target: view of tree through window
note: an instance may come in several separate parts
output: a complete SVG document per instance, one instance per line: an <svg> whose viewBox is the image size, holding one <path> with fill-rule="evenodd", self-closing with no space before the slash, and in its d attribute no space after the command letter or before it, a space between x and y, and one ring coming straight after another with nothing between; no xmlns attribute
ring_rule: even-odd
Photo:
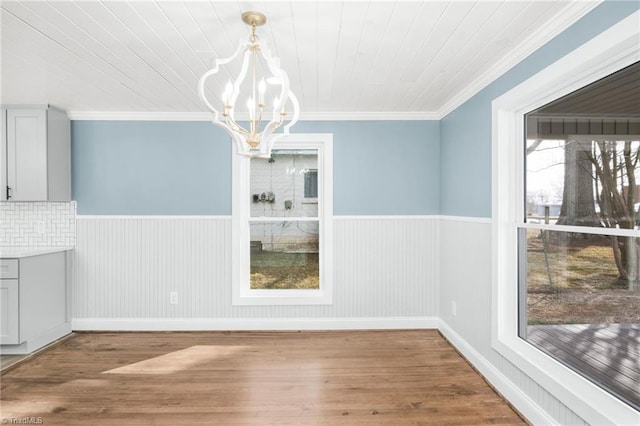
<svg viewBox="0 0 640 426"><path fill-rule="evenodd" d="M527 114L526 120L525 191L526 212L525 225L520 228L520 336L566 365L582 374L632 406L640 409L640 261L640 115L639 64L633 65Z"/></svg>

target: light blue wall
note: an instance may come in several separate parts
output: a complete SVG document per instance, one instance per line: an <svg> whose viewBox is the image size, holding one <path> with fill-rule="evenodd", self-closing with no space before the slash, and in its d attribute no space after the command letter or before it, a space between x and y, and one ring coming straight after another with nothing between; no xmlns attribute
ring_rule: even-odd
<svg viewBox="0 0 640 426"><path fill-rule="evenodd" d="M230 162L231 148L223 132L206 122L87 121L73 121L71 127L72 149L72 197L78 202L78 214L113 215L224 215L229 214L231 199L231 166Z"/></svg>
<svg viewBox="0 0 640 426"><path fill-rule="evenodd" d="M72 168L73 198L78 201L78 214L111 215L231 215L231 143L224 132L207 122L72 121ZM335 122L300 122L294 128L295 133L334 133L334 214L339 215L408 215L437 214L439 210L439 142L439 121L339 121Z"/></svg>
<svg viewBox="0 0 640 426"><path fill-rule="evenodd" d="M639 1L607 1L600 5L568 29L531 55L473 97L441 121L441 162L440 169L441 191L440 208L443 215L475 217L491 217L491 101L562 57L637 10L640 6Z"/></svg>
<svg viewBox="0 0 640 426"><path fill-rule="evenodd" d="M339 215L416 215L439 214L439 176L440 138L438 121L339 121L337 122L308 122L296 124L295 131L299 133L334 133L334 214Z"/></svg>

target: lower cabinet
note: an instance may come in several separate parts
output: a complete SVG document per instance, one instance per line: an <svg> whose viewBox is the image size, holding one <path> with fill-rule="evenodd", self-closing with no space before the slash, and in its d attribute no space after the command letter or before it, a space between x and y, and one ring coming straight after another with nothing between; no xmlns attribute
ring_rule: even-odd
<svg viewBox="0 0 640 426"><path fill-rule="evenodd" d="M0 259L0 345L0 351L4 354L16 354L29 353L69 333L71 329L67 307L67 271L66 252L64 251L14 259Z"/></svg>
<svg viewBox="0 0 640 426"><path fill-rule="evenodd" d="M0 284L0 344L19 344L19 302L18 279L1 279Z"/></svg>

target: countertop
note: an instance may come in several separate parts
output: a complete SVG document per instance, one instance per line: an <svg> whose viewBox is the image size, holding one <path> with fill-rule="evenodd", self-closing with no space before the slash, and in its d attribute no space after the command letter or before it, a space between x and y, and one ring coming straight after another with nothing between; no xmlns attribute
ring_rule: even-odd
<svg viewBox="0 0 640 426"><path fill-rule="evenodd" d="M71 246L62 246L60 247L0 247L0 258L7 259L15 259L54 253L66 251L75 249Z"/></svg>

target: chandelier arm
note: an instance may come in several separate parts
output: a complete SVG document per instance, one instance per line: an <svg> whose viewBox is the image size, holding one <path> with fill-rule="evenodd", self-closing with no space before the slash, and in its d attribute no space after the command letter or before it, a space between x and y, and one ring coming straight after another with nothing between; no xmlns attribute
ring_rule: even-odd
<svg viewBox="0 0 640 426"><path fill-rule="evenodd" d="M280 95L278 99L279 102L274 106L274 116L270 122L266 126L261 136L268 141L275 141L271 135L274 131L280 127L283 121L283 117L282 113L290 96L293 95L289 88L289 80L287 74L280 68L279 59L272 57L269 48L265 46L260 51L261 54L272 74L280 80L281 86ZM294 104L294 109L298 106L297 99Z"/></svg>
<svg viewBox="0 0 640 426"><path fill-rule="evenodd" d="M271 134L265 141L264 145L261 148L259 157L268 158L269 158L271 154L272 148L275 142L281 138L285 134Z"/></svg>
<svg viewBox="0 0 640 426"><path fill-rule="evenodd" d="M206 80L211 76L218 73L221 65L225 65L234 60L240 53L244 47L245 47L246 43L240 42L235 52L230 56L226 58L220 59L216 59L212 68L208 71L200 78L198 86L198 92L201 99L207 106L216 116L216 121L219 113L217 109L208 101L205 94L204 85Z"/></svg>
<svg viewBox="0 0 640 426"><path fill-rule="evenodd" d="M220 113L207 98L204 88L206 80L213 75L219 73L221 65L225 65L234 60L246 46L246 42L240 41L235 51L232 55L225 58L215 60L212 68L203 75L198 83L198 93L201 99L213 114L214 123L223 123L220 119ZM225 126L219 126L224 128L229 132L232 128L225 128ZM233 110L229 112L233 115Z"/></svg>
<svg viewBox="0 0 640 426"><path fill-rule="evenodd" d="M250 48L248 44L244 44L245 51L243 55L243 60L241 68L237 78L232 82L233 90L229 102L230 105L235 106L240 89L240 85L244 80L248 69L249 63L249 57L251 54ZM234 112L235 108L231 108L229 112L229 116L235 121Z"/></svg>
<svg viewBox="0 0 640 426"><path fill-rule="evenodd" d="M251 152L250 151L244 142L243 138L240 134L236 133L230 135L232 140L235 144L237 149L237 154L249 157L251 156Z"/></svg>
<svg viewBox="0 0 640 426"><path fill-rule="evenodd" d="M205 92L204 86L206 79L215 74L218 70L212 69L208 71L200 78L198 86L198 91L200 99L204 102L207 107L214 113L214 120L218 120L219 111L212 105L206 97Z"/></svg>
<svg viewBox="0 0 640 426"><path fill-rule="evenodd" d="M260 114L258 115L258 119L256 123L256 129L260 129L260 128L262 125L262 108L260 108Z"/></svg>
<svg viewBox="0 0 640 426"><path fill-rule="evenodd" d="M291 120L284 126L283 130L284 134L289 134L290 128L298 122L299 116L299 103L297 98L293 92L289 91L289 98L293 105L293 110Z"/></svg>
<svg viewBox="0 0 640 426"><path fill-rule="evenodd" d="M238 148L238 153L247 156L251 156L250 151L246 148L242 138L242 133L241 133L244 129L235 130L224 122L220 121L212 121L212 125L213 124L223 129L231 138Z"/></svg>
<svg viewBox="0 0 640 426"><path fill-rule="evenodd" d="M236 131L240 131L240 128L237 123L228 116L225 117L225 122L232 130Z"/></svg>
<svg viewBox="0 0 640 426"><path fill-rule="evenodd" d="M227 123L226 123L229 128L237 132L239 132L246 136L250 136L250 132L248 131L237 123L233 117L227 116L226 119Z"/></svg>
<svg viewBox="0 0 640 426"><path fill-rule="evenodd" d="M281 86L280 95L278 99L279 100L278 104L273 107L280 112L286 104L289 91L289 80L287 74L281 69L279 59L272 56L267 45L264 45L260 52L269 69L274 76L280 80Z"/></svg>

